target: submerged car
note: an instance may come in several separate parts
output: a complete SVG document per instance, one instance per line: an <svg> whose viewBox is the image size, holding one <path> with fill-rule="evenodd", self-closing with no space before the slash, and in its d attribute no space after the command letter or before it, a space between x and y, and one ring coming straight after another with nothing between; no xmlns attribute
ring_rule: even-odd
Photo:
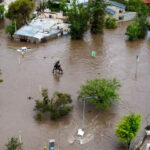
<svg viewBox="0 0 150 150"><path fill-rule="evenodd" d="M55 139L49 139L49 150L55 150Z"/></svg>
<svg viewBox="0 0 150 150"><path fill-rule="evenodd" d="M24 52L32 48L24 47L20 47L20 48L16 50L19 52Z"/></svg>

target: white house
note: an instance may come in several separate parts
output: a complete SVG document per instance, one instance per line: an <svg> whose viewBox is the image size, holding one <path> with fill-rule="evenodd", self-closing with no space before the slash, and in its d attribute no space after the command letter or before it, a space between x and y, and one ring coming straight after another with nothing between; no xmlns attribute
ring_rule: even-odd
<svg viewBox="0 0 150 150"><path fill-rule="evenodd" d="M111 1L105 1L104 3L107 5L106 10L107 13L113 15L111 16L117 20L123 20L124 18L124 16L126 5L118 3L119 2Z"/></svg>
<svg viewBox="0 0 150 150"><path fill-rule="evenodd" d="M125 21L134 20L132 19L136 16L136 12L127 12L125 11L126 5L113 1L106 1L104 2L107 6L105 9L108 15L110 15L118 21Z"/></svg>

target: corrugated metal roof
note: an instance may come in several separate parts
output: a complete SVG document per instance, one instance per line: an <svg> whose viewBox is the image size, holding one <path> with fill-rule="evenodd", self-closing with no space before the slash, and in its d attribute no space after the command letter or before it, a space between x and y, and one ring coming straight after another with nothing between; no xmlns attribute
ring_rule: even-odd
<svg viewBox="0 0 150 150"><path fill-rule="evenodd" d="M112 5L117 7L125 9L126 7L126 5L113 1L105 1L104 4Z"/></svg>
<svg viewBox="0 0 150 150"><path fill-rule="evenodd" d="M14 33L19 35L30 36L31 37L35 35L41 28L42 27L39 27L35 26L37 27L30 25L26 26L28 25L24 26Z"/></svg>
<svg viewBox="0 0 150 150"><path fill-rule="evenodd" d="M113 9L109 8L105 8L105 11L110 14L113 15L115 14L115 11Z"/></svg>

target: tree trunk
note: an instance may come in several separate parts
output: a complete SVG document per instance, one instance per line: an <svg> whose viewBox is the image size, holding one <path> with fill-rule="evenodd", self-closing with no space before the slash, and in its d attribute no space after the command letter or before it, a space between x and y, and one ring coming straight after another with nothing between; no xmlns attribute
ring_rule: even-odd
<svg viewBox="0 0 150 150"><path fill-rule="evenodd" d="M128 142L128 150L130 150L130 146L131 142L132 141Z"/></svg>

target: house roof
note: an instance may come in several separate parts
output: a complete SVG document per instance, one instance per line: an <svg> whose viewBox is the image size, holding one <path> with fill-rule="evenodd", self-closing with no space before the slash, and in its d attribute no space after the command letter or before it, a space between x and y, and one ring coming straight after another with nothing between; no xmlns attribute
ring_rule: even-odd
<svg viewBox="0 0 150 150"><path fill-rule="evenodd" d="M105 8L105 11L110 14L113 15L115 14L115 11L113 9L109 8Z"/></svg>
<svg viewBox="0 0 150 150"><path fill-rule="evenodd" d="M105 1L104 4L112 5L117 7L125 9L126 7L126 5L113 1Z"/></svg>
<svg viewBox="0 0 150 150"><path fill-rule="evenodd" d="M144 3L149 4L150 4L150 0L144 0Z"/></svg>

